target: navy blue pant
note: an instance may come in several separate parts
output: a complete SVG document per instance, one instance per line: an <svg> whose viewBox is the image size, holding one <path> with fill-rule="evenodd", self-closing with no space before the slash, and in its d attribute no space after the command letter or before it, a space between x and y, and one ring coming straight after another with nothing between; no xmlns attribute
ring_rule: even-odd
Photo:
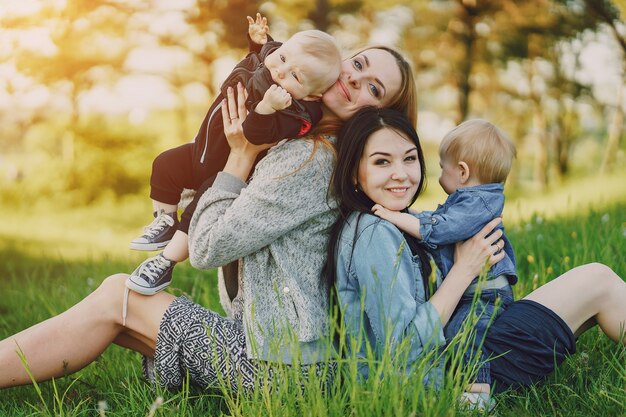
<svg viewBox="0 0 626 417"><path fill-rule="evenodd" d="M513 301L512 287L508 286L500 289L495 289L483 290L473 306L474 299L474 295L463 295L456 309L444 330L444 334L448 343L463 327L464 323L468 320L475 323L471 337L467 344L463 343L467 347L464 353L464 364L476 363L476 359L482 364L479 369L474 382L491 384L490 367L490 363L484 361L488 358L484 355L482 347L485 336L489 327L495 320ZM499 298L499 306L495 305ZM471 313L474 317L469 317Z"/></svg>

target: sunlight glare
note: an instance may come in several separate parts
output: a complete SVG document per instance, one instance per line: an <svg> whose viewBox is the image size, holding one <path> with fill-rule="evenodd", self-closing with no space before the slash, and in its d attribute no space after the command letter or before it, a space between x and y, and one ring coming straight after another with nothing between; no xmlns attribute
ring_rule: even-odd
<svg viewBox="0 0 626 417"><path fill-rule="evenodd" d="M10 1L0 2L0 15L8 16L13 17L23 17L31 15L37 13L42 9L43 5L43 0L22 0L20 1Z"/></svg>
<svg viewBox="0 0 626 417"><path fill-rule="evenodd" d="M42 28L33 28L19 31L19 33L17 37L20 47L25 50L31 51L43 56L53 56L58 52L58 48L52 40L50 36L50 32L48 28L40 27Z"/></svg>

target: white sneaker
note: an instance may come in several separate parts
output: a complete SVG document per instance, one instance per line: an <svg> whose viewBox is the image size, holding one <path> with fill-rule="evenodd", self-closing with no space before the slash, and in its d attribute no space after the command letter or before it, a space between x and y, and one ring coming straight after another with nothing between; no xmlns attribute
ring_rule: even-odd
<svg viewBox="0 0 626 417"><path fill-rule="evenodd" d="M496 401L487 393L480 393L464 392L461 394L460 401L461 405L469 409L473 409L483 411L491 412L496 405Z"/></svg>
<svg viewBox="0 0 626 417"><path fill-rule="evenodd" d="M154 213L155 218L150 225L144 228L144 233L139 237L133 240L130 245L130 249L144 251L154 251L162 249L167 245L172 238L178 227L178 221L176 212L172 213L166 213L162 210Z"/></svg>
<svg viewBox="0 0 626 417"><path fill-rule="evenodd" d="M136 268L126 281L126 287L138 293L145 295L153 295L169 286L171 282L173 269L176 263L165 258L162 253L146 260Z"/></svg>

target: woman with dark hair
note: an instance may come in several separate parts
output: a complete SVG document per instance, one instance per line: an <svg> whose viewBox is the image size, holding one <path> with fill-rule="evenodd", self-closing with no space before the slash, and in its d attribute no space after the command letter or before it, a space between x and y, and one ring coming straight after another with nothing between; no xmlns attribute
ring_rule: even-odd
<svg viewBox="0 0 626 417"><path fill-rule="evenodd" d="M503 258L502 230L493 230L502 220L496 217L471 239L457 245L454 264L445 278L435 269L434 292L429 294L428 280L431 276L429 257L414 239L389 222L374 215L371 210L375 203L396 211L405 209L413 203L423 188L424 160L418 137L412 125L399 113L386 109L366 108L357 113L340 131L336 166L332 179L333 191L339 202L340 216L333 226L330 237L327 271L330 284L334 284L349 342L346 346L361 346L356 356L365 358L369 349L379 356L390 342L392 354L400 343L408 345L407 370L428 351L446 344L443 331L464 292L488 261L491 266ZM483 347L486 357L491 357L491 378L497 392L510 387L530 384L543 378L575 350L575 337L597 323L612 340L619 341L626 321L626 283L609 268L599 264L590 264L573 269L531 293L522 300L510 304L493 323L488 331ZM441 380L443 363L437 363L426 377L427 381L436 384ZM359 364L360 373L367 378L369 366L364 362ZM474 400L486 403L490 398L478 395Z"/></svg>

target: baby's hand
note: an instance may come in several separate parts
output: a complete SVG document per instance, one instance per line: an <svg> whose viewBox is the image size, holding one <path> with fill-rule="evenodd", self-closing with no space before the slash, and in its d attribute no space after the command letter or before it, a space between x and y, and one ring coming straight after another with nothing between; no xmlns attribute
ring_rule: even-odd
<svg viewBox="0 0 626 417"><path fill-rule="evenodd" d="M394 213L397 213L387 209L381 205L379 204L375 204L372 208L372 212L377 216L393 223Z"/></svg>
<svg viewBox="0 0 626 417"><path fill-rule="evenodd" d="M387 209L379 204L377 204L372 207L372 212L377 216L392 223L399 229L421 240L420 230L420 221L415 217L407 213L400 212Z"/></svg>
<svg viewBox="0 0 626 417"><path fill-rule="evenodd" d="M256 13L256 20L249 16L247 18L249 25L248 31L251 39L254 43L263 45L263 44L267 43L267 33L269 32L269 28L267 24L267 17L262 17L260 13Z"/></svg>
<svg viewBox="0 0 626 417"><path fill-rule="evenodd" d="M265 93L263 98L257 106L256 111L261 114L269 114L286 108L290 106L292 101L291 95L283 88L275 84L273 84Z"/></svg>

